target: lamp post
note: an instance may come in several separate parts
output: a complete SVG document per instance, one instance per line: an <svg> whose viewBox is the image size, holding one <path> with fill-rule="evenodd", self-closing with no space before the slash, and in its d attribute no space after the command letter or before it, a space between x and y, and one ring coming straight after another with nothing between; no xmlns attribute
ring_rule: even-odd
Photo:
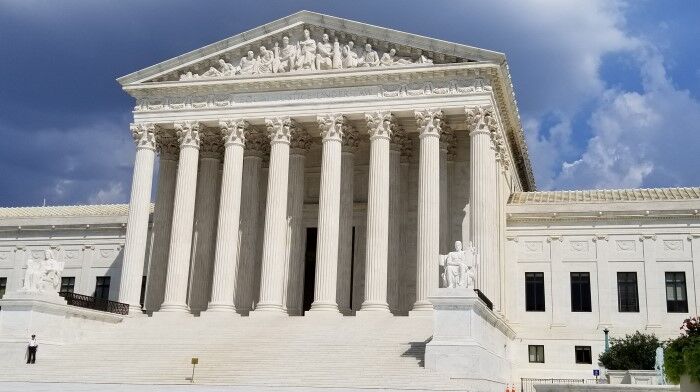
<svg viewBox="0 0 700 392"><path fill-rule="evenodd" d="M609 349L609 331L606 326L606 328L603 330L605 338L604 343L605 351L606 353Z"/></svg>

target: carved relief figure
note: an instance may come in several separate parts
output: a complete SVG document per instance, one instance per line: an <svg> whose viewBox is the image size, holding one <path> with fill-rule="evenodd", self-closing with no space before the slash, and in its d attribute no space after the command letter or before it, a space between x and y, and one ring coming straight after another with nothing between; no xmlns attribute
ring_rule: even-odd
<svg viewBox="0 0 700 392"><path fill-rule="evenodd" d="M306 69L315 70L316 50L316 41L311 38L309 30L305 28L304 33L304 39L298 42L297 46L298 46L297 50L298 54L297 63L297 69Z"/></svg>
<svg viewBox="0 0 700 392"><path fill-rule="evenodd" d="M456 287L470 288L474 286L475 269L478 264L477 257L477 251L472 245L466 250L462 250L462 243L459 241L455 241L455 250L446 255L440 255L440 266L444 268L441 277L441 286L448 288L458 288Z"/></svg>
<svg viewBox="0 0 700 392"><path fill-rule="evenodd" d="M273 73L273 66L274 56L272 51L266 49L265 46L261 46L260 49L259 55L256 62L256 68L257 68L255 73L262 74Z"/></svg>
<svg viewBox="0 0 700 392"><path fill-rule="evenodd" d="M253 51L248 51L246 57L241 58L238 69L238 73L245 75L251 75L255 73L256 69L256 62Z"/></svg>
<svg viewBox="0 0 700 392"><path fill-rule="evenodd" d="M342 63L342 58L340 49L340 45L337 39L335 39L333 46L332 65L333 69L338 69L343 68Z"/></svg>
<svg viewBox="0 0 700 392"><path fill-rule="evenodd" d="M290 45L288 36L284 36L282 39L282 46L280 50L277 58L278 62L277 72L288 72L293 71L296 63L297 51L296 46Z"/></svg>
<svg viewBox="0 0 700 392"><path fill-rule="evenodd" d="M380 60L380 65L383 66L404 65L411 64L413 63L409 60L396 56L396 49L392 47L389 51L383 54Z"/></svg>
<svg viewBox="0 0 700 392"><path fill-rule="evenodd" d="M322 40L317 44L316 57L316 63L315 65L317 70L324 70L333 68L332 58L333 54L333 47L329 40L328 34L322 34Z"/></svg>
<svg viewBox="0 0 700 392"><path fill-rule="evenodd" d="M380 59L376 51L372 49L371 44L365 44L365 51L363 55L363 61L361 66L370 67L374 67L380 65Z"/></svg>
<svg viewBox="0 0 700 392"><path fill-rule="evenodd" d="M212 67L207 71L200 76L204 77L222 77L233 76L235 73L235 67L231 64L222 59L218 59L219 69Z"/></svg>
<svg viewBox="0 0 700 392"><path fill-rule="evenodd" d="M354 49L354 41L348 41L348 43L343 46L342 53L342 68L353 68L358 66L358 56Z"/></svg>

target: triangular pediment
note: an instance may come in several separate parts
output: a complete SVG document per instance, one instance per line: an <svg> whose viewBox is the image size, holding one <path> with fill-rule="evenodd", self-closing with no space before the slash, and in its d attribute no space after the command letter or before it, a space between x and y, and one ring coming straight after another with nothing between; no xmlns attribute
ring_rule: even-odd
<svg viewBox="0 0 700 392"><path fill-rule="evenodd" d="M249 77L259 75L271 75L346 70L350 71L354 68L425 67L442 64L473 62L491 62L500 64L505 58L503 54L473 47L448 42L306 11L302 11L289 16L122 77L117 80L123 85L154 82L191 81L205 79Z"/></svg>

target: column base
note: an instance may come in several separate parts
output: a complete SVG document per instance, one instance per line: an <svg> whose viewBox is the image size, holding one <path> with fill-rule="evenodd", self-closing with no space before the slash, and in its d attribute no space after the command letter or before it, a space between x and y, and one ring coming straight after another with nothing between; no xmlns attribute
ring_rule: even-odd
<svg viewBox="0 0 700 392"><path fill-rule="evenodd" d="M255 310L249 312L249 317L255 318L262 317L276 317L280 318L284 317L288 317L287 312L283 309L281 305L277 304L258 304Z"/></svg>
<svg viewBox="0 0 700 392"><path fill-rule="evenodd" d="M129 311L128 316L131 317L140 317L147 316L147 314L145 313L140 305L129 305Z"/></svg>
<svg viewBox="0 0 700 392"><path fill-rule="evenodd" d="M415 303L411 311L409 311L409 316L432 316L433 309L433 305L430 301L427 300L423 301L419 301Z"/></svg>
<svg viewBox="0 0 700 392"><path fill-rule="evenodd" d="M304 317L321 318L319 317L336 318L342 318L343 314L339 311L337 307L329 306L318 306L314 307L312 304L312 308L309 311L305 312Z"/></svg>
<svg viewBox="0 0 700 392"><path fill-rule="evenodd" d="M234 305L233 304L215 303L209 303L205 313L236 313L236 309Z"/></svg>
<svg viewBox="0 0 700 392"><path fill-rule="evenodd" d="M310 312L322 312L339 313L339 311L338 307L336 303L332 302L329 303L325 302L314 301L311 307Z"/></svg>
<svg viewBox="0 0 700 392"><path fill-rule="evenodd" d="M362 304L360 311L356 312L356 317L364 318L367 317L374 317L387 318L392 316L387 303L374 303L366 302Z"/></svg>
<svg viewBox="0 0 700 392"><path fill-rule="evenodd" d="M169 304L165 303L161 305L159 312L164 313L189 313L190 311L189 307L187 305L183 304Z"/></svg>

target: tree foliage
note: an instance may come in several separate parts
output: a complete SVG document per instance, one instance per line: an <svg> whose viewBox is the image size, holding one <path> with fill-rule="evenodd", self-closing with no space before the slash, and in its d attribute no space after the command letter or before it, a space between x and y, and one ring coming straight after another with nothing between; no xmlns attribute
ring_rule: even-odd
<svg viewBox="0 0 700 392"><path fill-rule="evenodd" d="M677 385L680 381L680 377L685 374L689 376L695 382L700 382L700 317L694 317L685 320L681 328L681 336L669 342L664 352L664 363L666 378Z"/></svg>
<svg viewBox="0 0 700 392"><path fill-rule="evenodd" d="M599 361L606 369L615 370L653 370L655 365L655 352L660 343L659 339L654 334L643 334L638 331L631 335L627 335L623 338L612 338L609 350L599 355Z"/></svg>

